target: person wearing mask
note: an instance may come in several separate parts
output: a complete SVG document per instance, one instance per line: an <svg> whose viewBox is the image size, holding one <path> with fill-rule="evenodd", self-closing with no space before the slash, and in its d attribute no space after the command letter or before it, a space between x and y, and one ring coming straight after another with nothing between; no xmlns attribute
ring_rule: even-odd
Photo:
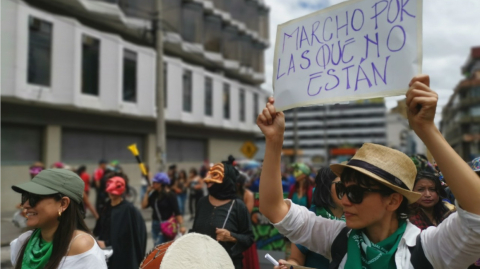
<svg viewBox="0 0 480 269"><path fill-rule="evenodd" d="M203 192L204 184L203 179L199 176L196 169L195 168L191 168L189 172L189 176L188 179L187 184L189 187L189 193L190 191L189 200L189 208L191 215L191 220L195 219L195 215L198 202L204 195L204 190Z"/></svg>
<svg viewBox="0 0 480 269"><path fill-rule="evenodd" d="M238 199L236 192L236 180L238 176L238 171L233 167L231 163L225 162L216 164L210 169L204 180L207 184L209 195L200 199L197 205L197 209L192 229L190 231L210 236L221 244L232 259L235 269L239 269L243 268L242 260L244 251L248 249L254 242L254 237L251 225L250 215L242 199Z"/></svg>
<svg viewBox="0 0 480 269"><path fill-rule="evenodd" d="M62 169L48 169L42 171L29 182L13 186L12 189L22 195L22 205L28 219L27 226L33 229L21 235L10 243L12 264L16 269L25 268L64 269L106 268L105 255L91 234L84 221L85 214L83 210L82 197L85 183L75 173Z"/></svg>
<svg viewBox="0 0 480 269"><path fill-rule="evenodd" d="M412 191L417 170L411 159L399 151L380 145L365 143L346 164L334 164L329 167L342 180L334 186L344 209L346 222L318 217L306 208L283 199L280 178L281 155L285 125L284 113L276 111L272 96L256 121L265 137L266 144L265 155L260 183L260 210L280 232L296 244L301 244L331 260L331 268L371 268L428 268L447 269L466 268L477 260L480 255L480 183L477 176L451 147L434 124L438 95L429 88L430 80L427 75L418 75L410 81L406 97L409 125L425 144L436 161L456 198L457 212L445 219L441 225L421 230L407 220L408 205L414 203L420 198L422 194Z"/></svg>
<svg viewBox="0 0 480 269"><path fill-rule="evenodd" d="M311 170L308 166L302 163L297 163L293 165L294 170L293 174L295 178L295 184L291 186L289 192L288 199L291 199L293 203L304 206L310 208L313 192L313 183L310 177Z"/></svg>
<svg viewBox="0 0 480 269"><path fill-rule="evenodd" d="M437 226L452 213L455 211L455 207L447 202L442 201L442 198L447 195L440 183L438 176L429 170L421 171L417 174L413 190L421 194L421 198L415 203L410 206L410 215L409 219L411 223L415 225L422 230L423 230L431 226Z"/></svg>
<svg viewBox="0 0 480 269"><path fill-rule="evenodd" d="M152 185L148 187L147 191L142 201L142 208L144 209L149 207L153 207L152 214L152 226L151 228L154 245L158 245L171 240L174 238L167 238L162 234L160 226L161 223L169 220L173 216L175 216L177 222L180 227L180 233L184 234L186 230L183 226L183 220L178 207L178 202L175 194L169 191L168 188L171 182L166 173L161 172L156 174L155 174L152 180Z"/></svg>
<svg viewBox="0 0 480 269"><path fill-rule="evenodd" d="M109 201L104 208L100 218L96 223L93 233L98 238L98 242L101 247L112 247L113 251L113 255L108 260L108 267L111 268L137 269L142 261L145 255L147 239L146 224L140 212L134 205L123 198L123 194L126 189L126 184L123 178L116 176L108 179L106 191L109 197Z"/></svg>
<svg viewBox="0 0 480 269"><path fill-rule="evenodd" d="M343 207L337 196L335 186L337 182L340 182L340 178L333 173L330 168L321 168L319 171L315 179L316 186L313 195L313 203L310 209L313 212L318 216L328 219L345 221L343 214ZM299 244L291 244L291 254L288 260L279 260L280 265L273 268L276 269L284 269L288 267L285 264L306 266L307 267L323 269L328 269L330 265L329 260L323 256L310 250L307 248Z"/></svg>

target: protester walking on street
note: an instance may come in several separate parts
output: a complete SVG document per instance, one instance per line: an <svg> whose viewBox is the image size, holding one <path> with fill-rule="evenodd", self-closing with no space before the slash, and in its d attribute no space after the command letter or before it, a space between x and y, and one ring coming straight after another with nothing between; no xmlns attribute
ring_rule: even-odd
<svg viewBox="0 0 480 269"><path fill-rule="evenodd" d="M189 200L189 208L191 216L192 221L195 217L196 210L198 202L204 195L204 190L203 192L204 184L205 184L203 180L198 174L197 170L195 168L191 168L189 172L189 176L188 179L187 184L189 187L189 193L190 191Z"/></svg>
<svg viewBox="0 0 480 269"><path fill-rule="evenodd" d="M456 198L457 211L443 221L442 225L431 227L422 231L407 220L408 204L415 203L422 195L413 191L416 172L416 167L410 158L399 151L380 145L365 143L348 163L331 165L331 170L341 178L341 182L336 183L336 191L344 209L346 222L316 217L314 213L283 198L280 169L285 121L284 113L276 111L272 97L257 119L257 123L265 136L266 148L260 183L260 210L274 225L281 233L297 244L301 244L331 260L331 268L418 268L463 269L475 262L480 256L480 183L477 176L454 150L450 146L438 130L434 122L438 96L429 86L430 81L427 75L418 75L410 81L406 99L409 124L431 152Z"/></svg>
<svg viewBox="0 0 480 269"><path fill-rule="evenodd" d="M184 216L185 210L185 204L187 197L187 178L186 171L182 169L182 170L179 171L178 176L176 180L176 182L171 188L174 192L176 194L179 206L179 209L182 216Z"/></svg>
<svg viewBox="0 0 480 269"><path fill-rule="evenodd" d="M207 235L218 241L225 249L230 256L236 269L243 268L242 261L243 257L242 253L246 250L253 244L254 240L249 212L243 201L237 197L236 190L236 180L238 176L238 171L229 163L225 162L214 165L210 170L204 180L207 184L209 195L200 199L197 205L197 211L191 232L194 232Z"/></svg>
<svg viewBox="0 0 480 269"><path fill-rule="evenodd" d="M41 172L29 182L13 186L13 190L22 194L22 204L27 216L27 226L34 229L21 235L10 244L12 264L18 269L23 268L68 269L101 268L106 268L105 255L91 234L84 221L85 214L81 205L84 188L84 182L73 172L63 169L48 169Z"/></svg>
<svg viewBox="0 0 480 269"><path fill-rule="evenodd" d="M113 251L113 255L108 260L108 267L113 269L117 268L132 269L137 269L144 257L146 249L147 238L146 225L144 220L140 212L134 205L123 198L123 194L126 189L126 184L124 179L116 176L108 179L106 191L108 193L110 201L106 205L103 210L101 217L97 222L93 232L96 237L97 235L99 245L104 248L107 247L112 247Z"/></svg>
<svg viewBox="0 0 480 269"><path fill-rule="evenodd" d="M174 238L169 238L165 236L161 229L161 223L168 221L171 217L175 217L176 222L180 227L180 233L184 234L186 230L183 226L183 220L178 207L178 202L175 194L167 189L170 183L170 180L165 172L155 174L152 180L152 185L148 187L147 191L142 201L142 208L152 207L152 225L151 227L154 246L171 240Z"/></svg>
<svg viewBox="0 0 480 269"><path fill-rule="evenodd" d="M98 166L95 170L92 178L94 183L95 188L99 189L100 187L100 180L103 178L106 168L108 162L104 159L101 159L98 164Z"/></svg>
<svg viewBox="0 0 480 269"><path fill-rule="evenodd" d="M149 167L148 165L145 165L146 173L147 171L147 176L144 176L142 172L140 175L141 179L140 198L141 199L143 198L149 185L151 185L151 177L152 177L150 172Z"/></svg>

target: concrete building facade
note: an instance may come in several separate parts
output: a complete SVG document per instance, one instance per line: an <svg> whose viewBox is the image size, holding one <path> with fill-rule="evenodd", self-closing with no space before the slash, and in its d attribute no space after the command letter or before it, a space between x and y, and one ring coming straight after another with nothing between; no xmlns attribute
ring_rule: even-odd
<svg viewBox="0 0 480 269"><path fill-rule="evenodd" d="M448 103L443 109L442 114L441 131L449 143L462 158L466 161L470 161L475 158L480 156L480 47L473 47L467 60L461 69L464 79L460 81L453 91Z"/></svg>
<svg viewBox="0 0 480 269"><path fill-rule="evenodd" d="M2 210L10 210L18 197L10 189L11 185L28 180L28 168L34 161L42 161L47 167L58 160L73 166L86 164L89 172L93 172L99 159L119 160L129 176L133 185L140 184L140 175L135 160L126 147L136 142L144 160L155 168L156 96L156 51L154 50L151 19L155 1L106 0L102 1L78 0L40 0L36 1L6 0L2 2L2 83L1 87L2 137ZM198 167L203 161L218 162L231 154L241 158L240 148L245 141L253 140L260 132L254 121L269 94L258 87L264 80L263 54L268 45L268 8L261 0L183 1L164 0L164 66L165 107L167 147L167 163L177 163L182 168Z"/></svg>
<svg viewBox="0 0 480 269"><path fill-rule="evenodd" d="M317 166L325 166L327 162L332 163L340 162L350 158L363 143L370 142L385 145L387 144L386 125L386 108L383 98L377 99L361 100L344 104L338 104L326 106L315 106L298 108L297 113L298 156L296 161L302 161ZM287 158L293 154L294 146L294 123L293 110L285 111L286 121L286 126L284 146L284 156Z"/></svg>

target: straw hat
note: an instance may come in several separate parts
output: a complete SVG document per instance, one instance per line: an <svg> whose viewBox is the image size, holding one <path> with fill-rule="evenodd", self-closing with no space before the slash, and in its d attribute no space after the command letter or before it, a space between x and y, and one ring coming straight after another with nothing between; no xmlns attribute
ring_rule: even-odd
<svg viewBox="0 0 480 269"><path fill-rule="evenodd" d="M417 172L416 167L410 158L402 152L380 145L369 143L365 143L356 153L348 163L344 164L334 164L330 166L331 170L337 175L340 176L345 168L348 167L364 174L399 193L406 197L410 204L416 202L421 196L421 194L413 191L414 184Z"/></svg>

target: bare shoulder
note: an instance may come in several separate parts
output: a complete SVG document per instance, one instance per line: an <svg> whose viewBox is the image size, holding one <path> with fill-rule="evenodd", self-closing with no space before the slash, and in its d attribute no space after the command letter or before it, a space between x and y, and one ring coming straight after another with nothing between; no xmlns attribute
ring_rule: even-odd
<svg viewBox="0 0 480 269"><path fill-rule="evenodd" d="M69 252L68 251L67 256L71 256L80 254L86 252L94 247L95 241L92 237L92 236L82 231L76 230L73 235L72 240Z"/></svg>
<svg viewBox="0 0 480 269"><path fill-rule="evenodd" d="M253 192L249 191L251 190L246 189L244 195L244 199L245 201L250 200L254 200L254 196Z"/></svg>

